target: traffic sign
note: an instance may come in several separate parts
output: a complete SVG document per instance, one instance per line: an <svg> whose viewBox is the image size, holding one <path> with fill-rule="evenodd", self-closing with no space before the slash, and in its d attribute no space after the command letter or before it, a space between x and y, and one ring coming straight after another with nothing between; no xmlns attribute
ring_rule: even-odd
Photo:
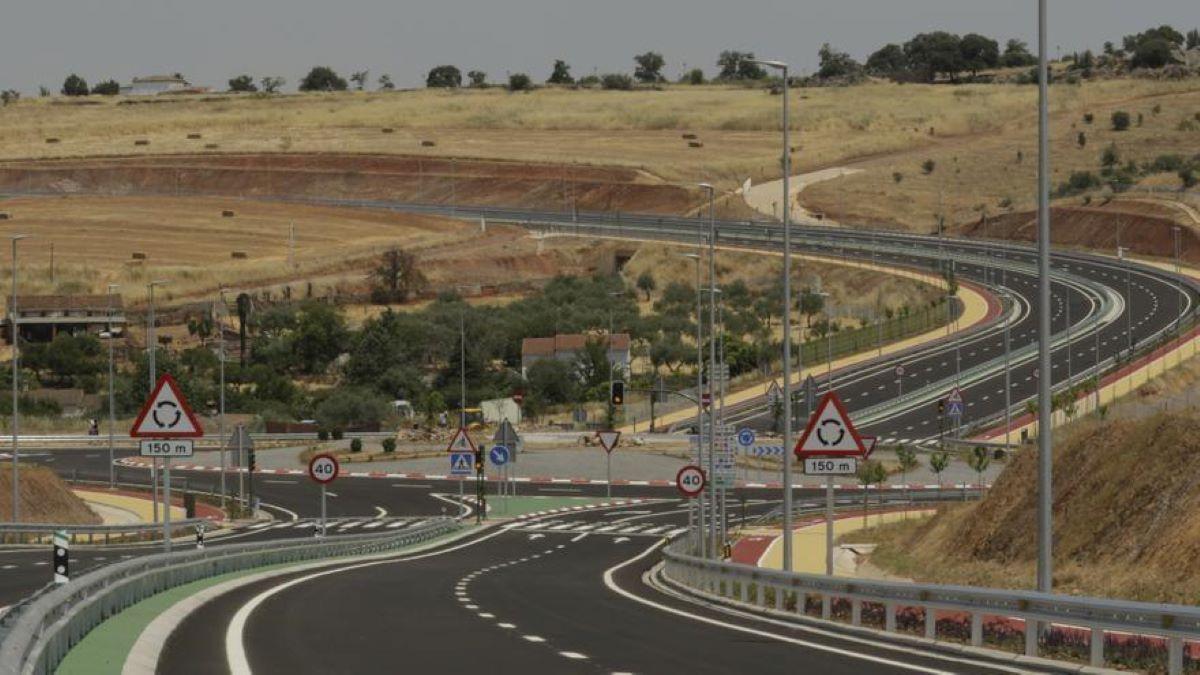
<svg viewBox="0 0 1200 675"><path fill-rule="evenodd" d="M503 445L495 445L490 449L489 458L495 466L504 466L509 460L509 449Z"/></svg>
<svg viewBox="0 0 1200 675"><path fill-rule="evenodd" d="M827 458L811 457L804 460L804 474L809 475L854 475L857 471L857 457L845 457Z"/></svg>
<svg viewBox="0 0 1200 675"><path fill-rule="evenodd" d="M712 395L707 392L703 392L701 396L701 401L702 405L706 408L710 407L712 402Z"/></svg>
<svg viewBox="0 0 1200 675"><path fill-rule="evenodd" d="M469 452L473 454L477 451L475 444L470 438L465 428L459 428L451 440L447 448L447 452L451 453L460 452Z"/></svg>
<svg viewBox="0 0 1200 675"><path fill-rule="evenodd" d="M801 459L813 456L863 456L866 452L866 448L836 392L828 392L821 400L804 433L794 449L796 456Z"/></svg>
<svg viewBox="0 0 1200 675"><path fill-rule="evenodd" d="M194 441L190 439L173 440L169 439L140 440L140 456L147 457L193 457Z"/></svg>
<svg viewBox="0 0 1200 675"><path fill-rule="evenodd" d="M962 416L964 408L963 398L960 389L955 387L951 392L947 398L947 411L949 415L958 417Z"/></svg>
<svg viewBox="0 0 1200 675"><path fill-rule="evenodd" d="M895 373L897 377L902 377L905 373L905 369L902 364L898 364L895 368Z"/></svg>
<svg viewBox="0 0 1200 675"><path fill-rule="evenodd" d="M782 391L780 386L777 381L772 381L772 382L766 393L766 397L769 404L774 405L782 400Z"/></svg>
<svg viewBox="0 0 1200 675"><path fill-rule="evenodd" d="M131 429L130 437L175 438L198 438L204 435L202 428L172 376L167 373L159 378L153 391L146 401Z"/></svg>
<svg viewBox="0 0 1200 675"><path fill-rule="evenodd" d="M704 471L698 466L691 465L683 467L677 474L676 483L677 487L684 497L693 498L699 495L703 490L706 484L706 477Z"/></svg>
<svg viewBox="0 0 1200 675"><path fill-rule="evenodd" d="M619 441L621 435L619 431L598 431L596 435L600 443L606 452L611 453L616 447Z"/></svg>
<svg viewBox="0 0 1200 675"><path fill-rule="evenodd" d="M505 446L508 449L510 461L515 463L517 458L517 450L521 441L519 436L510 421L506 418L501 423L492 439L494 443Z"/></svg>
<svg viewBox="0 0 1200 675"><path fill-rule="evenodd" d="M327 484L333 482L338 475L340 469L338 461L333 455L327 454L318 454L311 459L309 463L308 472L309 477L316 482L323 484Z"/></svg>
<svg viewBox="0 0 1200 675"><path fill-rule="evenodd" d="M226 450L237 451L254 449L254 442L252 437L243 425L238 425L229 437L226 446Z"/></svg>
<svg viewBox="0 0 1200 675"><path fill-rule="evenodd" d="M754 445L756 438L754 430L747 427L748 428L743 428L737 432L737 441L740 446L745 447L749 447Z"/></svg>
<svg viewBox="0 0 1200 675"><path fill-rule="evenodd" d="M473 464L474 460L474 454L467 452L454 452L450 454L450 475L471 475L475 473Z"/></svg>

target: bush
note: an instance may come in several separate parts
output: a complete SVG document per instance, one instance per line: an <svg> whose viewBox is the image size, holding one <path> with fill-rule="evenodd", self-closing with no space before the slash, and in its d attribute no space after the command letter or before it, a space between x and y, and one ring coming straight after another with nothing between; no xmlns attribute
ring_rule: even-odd
<svg viewBox="0 0 1200 675"><path fill-rule="evenodd" d="M1195 174L1195 172L1190 166L1179 171L1178 174L1184 189L1190 189L1196 186L1200 181Z"/></svg>
<svg viewBox="0 0 1200 675"><path fill-rule="evenodd" d="M510 91L527 91L532 89L532 80L526 73L515 73L510 75L508 87Z"/></svg>
<svg viewBox="0 0 1200 675"><path fill-rule="evenodd" d="M611 73L601 76L601 87L606 90L631 90L633 87L633 80L628 74Z"/></svg>
<svg viewBox="0 0 1200 675"><path fill-rule="evenodd" d="M901 183L904 177L903 173L899 172L893 172L892 176L895 183L897 184Z"/></svg>
<svg viewBox="0 0 1200 675"><path fill-rule="evenodd" d="M1090 125L1093 124L1095 117L1093 113L1086 113L1083 118L1086 124Z"/></svg>
<svg viewBox="0 0 1200 675"><path fill-rule="evenodd" d="M345 91L348 87L347 81L339 76L333 69L325 66L318 66L312 68L308 74L303 78L299 86L299 91Z"/></svg>
<svg viewBox="0 0 1200 675"><path fill-rule="evenodd" d="M1187 162L1183 156L1175 154L1165 154L1157 157L1147 168L1149 172L1159 173L1164 172L1178 172L1187 166Z"/></svg>
<svg viewBox="0 0 1200 675"><path fill-rule="evenodd" d="M320 428L317 433L318 441L328 441L330 437L330 433L328 429Z"/></svg>
<svg viewBox="0 0 1200 675"><path fill-rule="evenodd" d="M66 96L87 96L89 92L87 81L72 72L65 80L60 92Z"/></svg>
<svg viewBox="0 0 1200 675"><path fill-rule="evenodd" d="M114 96L120 94L120 85L114 80L110 79L110 80L100 82L93 86L91 93L95 95Z"/></svg>
<svg viewBox="0 0 1200 675"><path fill-rule="evenodd" d="M344 436L344 431L340 428L334 428L331 433L332 440L342 440Z"/></svg>
<svg viewBox="0 0 1200 675"><path fill-rule="evenodd" d="M381 443L383 453L392 453L396 450L397 442L395 438L390 437L384 439Z"/></svg>
<svg viewBox="0 0 1200 675"><path fill-rule="evenodd" d="M363 445L361 438L356 437L351 440L350 445L350 451L353 453L358 453L362 451Z"/></svg>
<svg viewBox="0 0 1200 675"><path fill-rule="evenodd" d="M1058 196L1067 196L1080 193L1101 186L1101 180L1094 174L1088 171L1073 171L1066 183L1060 185L1057 191Z"/></svg>
<svg viewBox="0 0 1200 675"><path fill-rule="evenodd" d="M586 75L578 80L579 86L586 88L594 88L600 84L600 78L595 75Z"/></svg>
<svg viewBox="0 0 1200 675"><path fill-rule="evenodd" d="M1125 131L1129 129L1132 123L1132 119L1129 113L1124 111L1117 111L1112 114L1111 118L1112 128L1116 131Z"/></svg>
<svg viewBox="0 0 1200 675"><path fill-rule="evenodd" d="M457 88L461 86L462 82L462 75L459 69L452 65L441 65L435 67L430 70L427 76L426 85L429 88Z"/></svg>
<svg viewBox="0 0 1200 675"><path fill-rule="evenodd" d="M1087 143L1087 138L1085 132L1079 131L1077 138L1077 144L1081 149L1086 147Z"/></svg>
<svg viewBox="0 0 1200 675"><path fill-rule="evenodd" d="M931 159L926 159L922 164L922 172L926 175L930 175L935 171L936 167L936 162Z"/></svg>
<svg viewBox="0 0 1200 675"><path fill-rule="evenodd" d="M703 70L699 68L694 68L684 74L684 75L681 79L682 82L690 85L701 85L705 83L705 78Z"/></svg>

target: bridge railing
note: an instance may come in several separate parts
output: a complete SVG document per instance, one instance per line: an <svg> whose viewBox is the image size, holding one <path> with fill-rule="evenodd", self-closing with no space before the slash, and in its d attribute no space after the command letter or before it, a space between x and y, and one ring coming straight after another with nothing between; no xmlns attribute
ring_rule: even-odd
<svg viewBox="0 0 1200 675"><path fill-rule="evenodd" d="M903 615L909 625L915 620L923 631L912 636L929 640L948 639L950 635L939 635L938 612L967 615L969 626L967 639L972 647L984 646L985 619L1023 622L1024 654L1035 658L1039 652L1039 625L1065 627L1088 634L1089 665L1100 667L1105 664L1106 635L1156 637L1166 644L1168 672L1175 675L1183 671L1184 641L1200 641L1200 608L1196 607L1071 596L1024 591L884 581L794 573L695 557L685 552L683 540L664 550L663 576L669 584L722 603L802 617L819 610L822 620L836 619L834 608L848 608L848 622L855 627L871 627L869 617L876 617L875 626L887 633L901 634L898 617Z"/></svg>
<svg viewBox="0 0 1200 675"><path fill-rule="evenodd" d="M152 595L201 579L263 566L386 552L429 540L458 529L460 525L451 518L435 518L419 526L388 534L369 534L319 539L300 539L211 547L206 549L144 556L102 567L60 585L50 584L7 611L0 620L0 675L51 674L73 646L104 620Z"/></svg>

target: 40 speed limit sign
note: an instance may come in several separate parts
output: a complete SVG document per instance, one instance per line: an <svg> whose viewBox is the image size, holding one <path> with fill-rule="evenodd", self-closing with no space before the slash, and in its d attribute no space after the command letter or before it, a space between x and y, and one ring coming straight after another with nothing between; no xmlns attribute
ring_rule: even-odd
<svg viewBox="0 0 1200 675"><path fill-rule="evenodd" d="M339 473L339 466L338 462L334 456L327 454L320 454L313 457L310 461L308 469L309 478L321 484L327 484L333 482Z"/></svg>
<svg viewBox="0 0 1200 675"><path fill-rule="evenodd" d="M706 476L704 471L698 466L691 465L683 467L677 474L676 481L677 488L685 497L692 498L697 497L703 490L706 484Z"/></svg>

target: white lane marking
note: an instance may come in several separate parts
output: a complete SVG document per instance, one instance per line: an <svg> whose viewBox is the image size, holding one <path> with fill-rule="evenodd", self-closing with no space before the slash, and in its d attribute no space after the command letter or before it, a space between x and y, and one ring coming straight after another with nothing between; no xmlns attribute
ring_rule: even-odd
<svg viewBox="0 0 1200 675"><path fill-rule="evenodd" d="M386 524L382 521L376 520L370 521L372 522L366 523L363 527L363 529L371 529L380 527Z"/></svg>
<svg viewBox="0 0 1200 675"><path fill-rule="evenodd" d="M407 525L409 521L402 520L394 522L387 524L387 529L393 529L401 527Z"/></svg>
<svg viewBox="0 0 1200 675"><path fill-rule="evenodd" d="M263 508L276 510L285 514L289 517L289 520L295 521L300 519L299 515L295 512L278 505L264 502L260 502L260 504Z"/></svg>
<svg viewBox="0 0 1200 675"><path fill-rule="evenodd" d="M490 619L495 618L495 615L490 613L483 612L476 614L481 618Z"/></svg>
<svg viewBox="0 0 1200 675"><path fill-rule="evenodd" d="M526 635L522 637L528 641L536 643L540 643L545 642L545 639L539 636L535 635Z"/></svg>
<svg viewBox="0 0 1200 675"><path fill-rule="evenodd" d="M269 598L294 586L322 577L343 572L374 566L402 563L429 558L463 549L483 542L503 533L503 530L497 530L489 534L470 541L433 552L398 558L360 563L314 573L294 579L263 591L242 606L235 614L227 627L225 638L226 659L232 675L252 675L245 648L244 637L246 624L253 611Z"/></svg>
<svg viewBox="0 0 1200 675"><path fill-rule="evenodd" d="M501 628L508 629L515 629L516 627L514 624L510 623L498 623L497 626Z"/></svg>
<svg viewBox="0 0 1200 675"><path fill-rule="evenodd" d="M904 663L903 662L851 651L813 642L779 635L706 617L699 616L640 597L619 587L613 579L617 571L648 556L657 550L664 542L658 541L637 555L606 570L603 577L605 585L612 591L632 601L672 614L699 622L761 637L788 643L841 656L919 672L942 675L949 675L950 671L942 671ZM931 654L859 639L847 638L853 641L920 655L924 658L929 658ZM811 631L842 639L841 635L809 629L803 626L787 624L791 627L803 631Z"/></svg>
<svg viewBox="0 0 1200 675"><path fill-rule="evenodd" d="M384 508L379 506L375 506L376 512L377 512L376 519L388 517L388 511Z"/></svg>
<svg viewBox="0 0 1200 675"><path fill-rule="evenodd" d="M563 651L558 654L568 659L579 660L585 660L589 657L578 652Z"/></svg>
<svg viewBox="0 0 1200 675"><path fill-rule="evenodd" d="M585 532L571 539L571 542L577 542L587 537L589 533Z"/></svg>
<svg viewBox="0 0 1200 675"><path fill-rule="evenodd" d="M7 570L15 569L18 566L14 564L7 564L0 567L0 569Z"/></svg>

